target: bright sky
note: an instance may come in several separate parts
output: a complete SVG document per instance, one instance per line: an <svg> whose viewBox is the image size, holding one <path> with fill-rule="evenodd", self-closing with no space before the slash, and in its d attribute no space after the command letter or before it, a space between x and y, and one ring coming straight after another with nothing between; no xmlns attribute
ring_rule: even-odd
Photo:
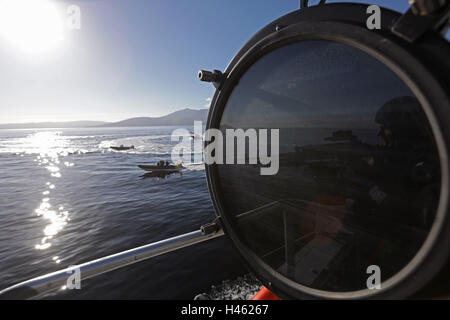
<svg viewBox="0 0 450 320"><path fill-rule="evenodd" d="M262 27L278 17L299 8L299 0L131 0L0 0L0 5L13 5L11 11L0 10L0 123L51 121L95 120L114 121L136 116L159 116L184 108L203 108L209 105L207 99L213 95L213 86L197 81L197 70L202 69L224 69L233 56L248 39ZM77 5L81 10L81 29L69 30L66 25L68 5ZM407 0L372 0L372 4L377 4L404 12L408 8Z"/></svg>

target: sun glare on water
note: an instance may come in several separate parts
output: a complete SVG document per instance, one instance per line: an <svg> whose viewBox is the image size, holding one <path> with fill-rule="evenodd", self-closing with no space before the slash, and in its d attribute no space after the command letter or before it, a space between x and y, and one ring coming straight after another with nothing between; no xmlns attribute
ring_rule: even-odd
<svg viewBox="0 0 450 320"><path fill-rule="evenodd" d="M62 40L63 26L63 20L54 3L48 0L0 0L0 37L9 42L12 46L30 54L36 54L48 52L57 48Z"/></svg>
<svg viewBox="0 0 450 320"><path fill-rule="evenodd" d="M34 160L39 166L46 169L49 175L48 180L41 191L42 199L34 214L41 218L45 221L46 225L43 231L43 236L35 246L36 250L44 250L49 249L52 245L52 239L58 235L70 221L69 215L69 211L59 204L54 203L53 193L57 190L57 184L62 177L61 168L63 165L68 168L75 164L65 161L62 165L61 157L67 157L70 152L70 141L58 131L39 131L28 136L16 142L25 154L33 154L36 156ZM60 263L61 259L57 256L54 263Z"/></svg>

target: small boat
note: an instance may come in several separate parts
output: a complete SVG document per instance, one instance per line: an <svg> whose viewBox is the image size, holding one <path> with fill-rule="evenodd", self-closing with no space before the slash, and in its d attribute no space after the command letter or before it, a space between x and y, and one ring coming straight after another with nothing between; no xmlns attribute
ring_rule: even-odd
<svg viewBox="0 0 450 320"><path fill-rule="evenodd" d="M161 166L155 165L138 165L139 168L146 171L177 171L183 169L183 167L180 163L176 165Z"/></svg>
<svg viewBox="0 0 450 320"><path fill-rule="evenodd" d="M119 147L115 147L111 146L110 148L114 150L119 151L130 150L135 149L134 145L127 147L122 145Z"/></svg>
<svg viewBox="0 0 450 320"><path fill-rule="evenodd" d="M324 140L329 141L341 142L342 141L357 141L358 139L358 137L353 134L352 130L340 130L333 132L331 137L328 137L324 138Z"/></svg>
<svg viewBox="0 0 450 320"><path fill-rule="evenodd" d="M191 139L201 139L202 137L202 136L195 133L191 131L189 131L189 136L190 134Z"/></svg>

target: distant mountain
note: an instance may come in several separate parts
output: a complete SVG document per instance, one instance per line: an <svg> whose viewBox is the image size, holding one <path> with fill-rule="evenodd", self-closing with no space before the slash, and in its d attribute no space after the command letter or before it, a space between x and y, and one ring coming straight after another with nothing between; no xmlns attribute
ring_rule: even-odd
<svg viewBox="0 0 450 320"><path fill-rule="evenodd" d="M0 124L0 129L20 129L51 128L75 128L86 127L101 126L106 124L109 122L95 121L73 121L69 122L51 122L27 123L5 124Z"/></svg>
<svg viewBox="0 0 450 320"><path fill-rule="evenodd" d="M193 125L194 121L199 120L205 123L208 115L208 109L192 110L194 109L183 109L161 117L142 117L132 118L117 122L87 121L57 122L24 123L10 124L0 124L0 129L21 129L44 128L70 128L93 127L125 127L148 126L165 126L188 125Z"/></svg>
<svg viewBox="0 0 450 320"><path fill-rule="evenodd" d="M183 109L161 117L141 117L133 118L125 120L119 122L109 123L102 125L104 127L123 127L146 126L164 126L187 125L193 125L194 121L198 120L206 122L207 117L209 109L202 109L198 110L188 109Z"/></svg>

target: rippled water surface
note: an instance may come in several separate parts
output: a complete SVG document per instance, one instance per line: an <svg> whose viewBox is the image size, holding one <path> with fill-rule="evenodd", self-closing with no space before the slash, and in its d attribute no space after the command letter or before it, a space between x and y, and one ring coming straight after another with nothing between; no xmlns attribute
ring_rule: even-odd
<svg viewBox="0 0 450 320"><path fill-rule="evenodd" d="M200 163L189 165L181 173L162 178L142 178L144 172L136 166L142 164L152 164L160 160L170 160L171 149L179 142L170 140L174 127L155 127L151 128L95 128L73 129L0 130L0 287L4 288L15 283L69 266L197 229L201 225L212 220L214 215L206 185L204 166ZM209 290L210 286L245 272L235 253L227 239L221 238L180 250L82 282L81 290L66 290L51 298L122 299L142 298L156 299L181 298L192 299L197 293ZM135 145L135 150L114 152L110 146ZM196 154L202 150L194 149Z"/></svg>

